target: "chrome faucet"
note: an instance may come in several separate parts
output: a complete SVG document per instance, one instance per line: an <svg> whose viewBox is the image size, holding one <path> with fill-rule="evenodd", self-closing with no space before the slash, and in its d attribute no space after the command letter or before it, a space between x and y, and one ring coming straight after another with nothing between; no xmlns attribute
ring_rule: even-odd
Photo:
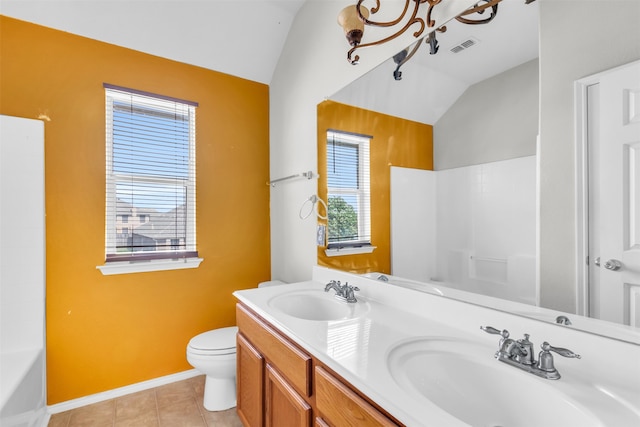
<svg viewBox="0 0 640 427"><path fill-rule="evenodd" d="M499 342L498 350L495 354L496 359L500 361L546 379L556 380L562 378L554 365L553 355L550 352L552 351L564 357L581 359L581 356L565 348L554 347L545 341L541 346L542 351L539 353L537 362L534 358L533 344L529 339L529 334L525 334L523 339L515 340L511 339L507 330L499 330L490 326L481 326L480 328L487 333L499 335L502 337Z"/></svg>
<svg viewBox="0 0 640 427"><path fill-rule="evenodd" d="M356 303L357 301L353 291L359 291L360 288L349 285L347 281L343 286L340 281L331 280L325 287L325 293L332 289L335 291L335 297L340 300L349 303Z"/></svg>
<svg viewBox="0 0 640 427"><path fill-rule="evenodd" d="M385 282L388 282L389 281L388 277L383 274L380 274L377 278L377 280Z"/></svg>
<svg viewBox="0 0 640 427"><path fill-rule="evenodd" d="M326 284L325 288L325 292L327 292L332 289L333 289L337 292L335 293L339 293L341 289L341 286L340 281L331 280L330 282Z"/></svg>

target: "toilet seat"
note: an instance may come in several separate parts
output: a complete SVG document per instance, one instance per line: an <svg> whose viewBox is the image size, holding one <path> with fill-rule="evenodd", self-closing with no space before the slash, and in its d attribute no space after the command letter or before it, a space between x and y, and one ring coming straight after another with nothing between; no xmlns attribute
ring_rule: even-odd
<svg viewBox="0 0 640 427"><path fill-rule="evenodd" d="M197 355L210 356L236 354L236 336L238 331L238 327L227 327L204 332L194 337L189 341L188 350L191 354Z"/></svg>

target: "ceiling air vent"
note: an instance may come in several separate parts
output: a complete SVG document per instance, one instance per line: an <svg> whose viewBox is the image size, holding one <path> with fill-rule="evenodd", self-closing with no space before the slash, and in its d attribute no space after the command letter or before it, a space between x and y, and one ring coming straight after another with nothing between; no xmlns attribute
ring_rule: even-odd
<svg viewBox="0 0 640 427"><path fill-rule="evenodd" d="M449 50L453 53L459 53L481 42L477 39L473 37L469 37L469 38L462 42L456 45Z"/></svg>

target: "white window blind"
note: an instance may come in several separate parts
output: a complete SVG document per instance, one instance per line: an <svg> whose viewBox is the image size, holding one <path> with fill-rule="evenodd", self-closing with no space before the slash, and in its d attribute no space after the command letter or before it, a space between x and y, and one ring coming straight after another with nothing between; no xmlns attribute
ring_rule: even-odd
<svg viewBox="0 0 640 427"><path fill-rule="evenodd" d="M197 257L195 211L196 204L195 189L195 111L197 104L120 88L105 84L106 98L106 229L105 248L107 261Z"/></svg>
<svg viewBox="0 0 640 427"><path fill-rule="evenodd" d="M370 184L370 164L369 145L370 137L331 130L327 134L327 174L328 196L328 249L371 245Z"/></svg>

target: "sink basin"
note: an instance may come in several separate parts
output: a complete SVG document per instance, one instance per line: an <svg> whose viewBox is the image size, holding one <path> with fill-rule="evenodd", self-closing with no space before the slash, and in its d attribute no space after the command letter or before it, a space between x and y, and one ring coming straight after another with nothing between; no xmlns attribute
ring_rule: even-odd
<svg viewBox="0 0 640 427"><path fill-rule="evenodd" d="M419 399L427 399L448 413L469 425L483 427L512 426L528 427L569 425L586 427L603 425L590 411L553 386L556 382L539 378L499 362L492 357L494 349L469 342L438 337L414 339L400 343L391 350L387 359L390 372L398 385Z"/></svg>
<svg viewBox="0 0 640 427"><path fill-rule="evenodd" d="M355 303L347 303L334 298L333 291L326 293L322 290L310 290L306 291L292 292L277 296L268 301L268 305L273 308L278 310L287 315L301 319L317 321L328 321L354 318L362 315L369 310L369 304L361 299Z"/></svg>

